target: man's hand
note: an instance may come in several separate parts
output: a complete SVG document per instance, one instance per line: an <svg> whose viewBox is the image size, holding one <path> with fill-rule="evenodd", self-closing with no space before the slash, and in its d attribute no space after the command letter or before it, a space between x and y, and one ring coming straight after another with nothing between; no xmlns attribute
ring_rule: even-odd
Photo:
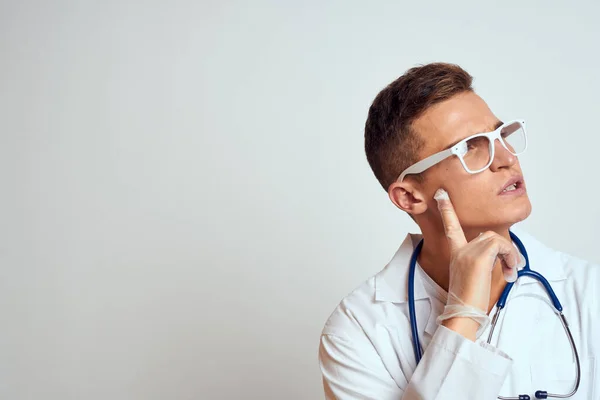
<svg viewBox="0 0 600 400"><path fill-rule="evenodd" d="M494 232L490 231L481 234L470 242L468 242L448 195L444 190L440 188L433 197L437 200L450 250L449 281L449 302L455 296L462 301L465 305L475 307L487 314L490 297L492 271L497 259L501 259L505 279L510 282L514 282L517 277L517 268L519 260L518 252L510 241ZM443 325L474 341L479 324L470 318L456 317L444 320Z"/></svg>

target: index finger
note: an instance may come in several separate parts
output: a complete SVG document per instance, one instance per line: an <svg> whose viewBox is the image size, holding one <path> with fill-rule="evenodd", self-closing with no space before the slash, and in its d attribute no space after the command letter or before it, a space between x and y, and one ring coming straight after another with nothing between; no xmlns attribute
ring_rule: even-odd
<svg viewBox="0 0 600 400"><path fill-rule="evenodd" d="M440 188L435 194L434 197L438 204L438 208L440 212L448 242L449 242L450 250L452 252L462 247L468 243L463 230L450 199L448 194L445 190Z"/></svg>

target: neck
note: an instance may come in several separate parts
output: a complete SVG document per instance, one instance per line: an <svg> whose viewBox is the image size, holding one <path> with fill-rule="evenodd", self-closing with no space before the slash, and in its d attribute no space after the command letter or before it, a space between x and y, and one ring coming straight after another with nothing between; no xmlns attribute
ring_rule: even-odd
<svg viewBox="0 0 600 400"><path fill-rule="evenodd" d="M449 282L449 274L450 254L448 242L444 231L443 226L432 229L433 227L422 227L424 242L422 250L418 258L418 262L423 269L439 286L448 292ZM503 290L506 283L503 274L500 260L497 260L492 271L490 296L490 300L487 312L490 312L499 298ZM492 230L511 241L508 228L502 228L500 229L489 229L465 230L465 237L469 242L478 236L480 232Z"/></svg>

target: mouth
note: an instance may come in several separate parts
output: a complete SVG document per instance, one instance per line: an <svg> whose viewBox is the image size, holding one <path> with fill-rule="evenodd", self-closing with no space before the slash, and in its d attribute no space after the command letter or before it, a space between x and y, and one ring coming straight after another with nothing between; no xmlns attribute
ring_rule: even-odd
<svg viewBox="0 0 600 400"><path fill-rule="evenodd" d="M498 194L501 195L519 195L525 193L526 189L525 190L525 185L523 177L521 175L510 178L504 185Z"/></svg>

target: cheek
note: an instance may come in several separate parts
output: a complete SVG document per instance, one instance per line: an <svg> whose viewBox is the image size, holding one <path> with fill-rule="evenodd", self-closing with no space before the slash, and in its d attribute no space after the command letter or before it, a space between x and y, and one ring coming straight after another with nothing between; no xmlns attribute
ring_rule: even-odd
<svg viewBox="0 0 600 400"><path fill-rule="evenodd" d="M480 198L477 193L465 187L458 186L452 189L451 188L450 196L456 208L466 209L470 209L475 206L477 209L477 203Z"/></svg>
<svg viewBox="0 0 600 400"><path fill-rule="evenodd" d="M495 196L495 187L491 181L492 177L488 176L485 172L477 174L468 174L464 169L457 158L454 163L440 164L438 168L433 168L430 175L426 177L427 186L432 198L437 189L444 188L448 193L456 209L460 209L474 211L487 209L490 203Z"/></svg>
<svg viewBox="0 0 600 400"><path fill-rule="evenodd" d="M470 184L469 182L476 176L472 175L465 171L458 159L451 159L446 163L443 162L434 166L429 170L429 174L425 176L428 185L435 188L433 192L440 188L443 188L449 192L450 196L452 196L452 192L459 188L465 183Z"/></svg>
<svg viewBox="0 0 600 400"><path fill-rule="evenodd" d="M468 211L471 213L477 213L477 211L482 211L489 210L490 205L493 200L494 194L489 183L481 179L477 179L473 176L474 179L450 181L443 186L447 187L451 199L457 210Z"/></svg>

